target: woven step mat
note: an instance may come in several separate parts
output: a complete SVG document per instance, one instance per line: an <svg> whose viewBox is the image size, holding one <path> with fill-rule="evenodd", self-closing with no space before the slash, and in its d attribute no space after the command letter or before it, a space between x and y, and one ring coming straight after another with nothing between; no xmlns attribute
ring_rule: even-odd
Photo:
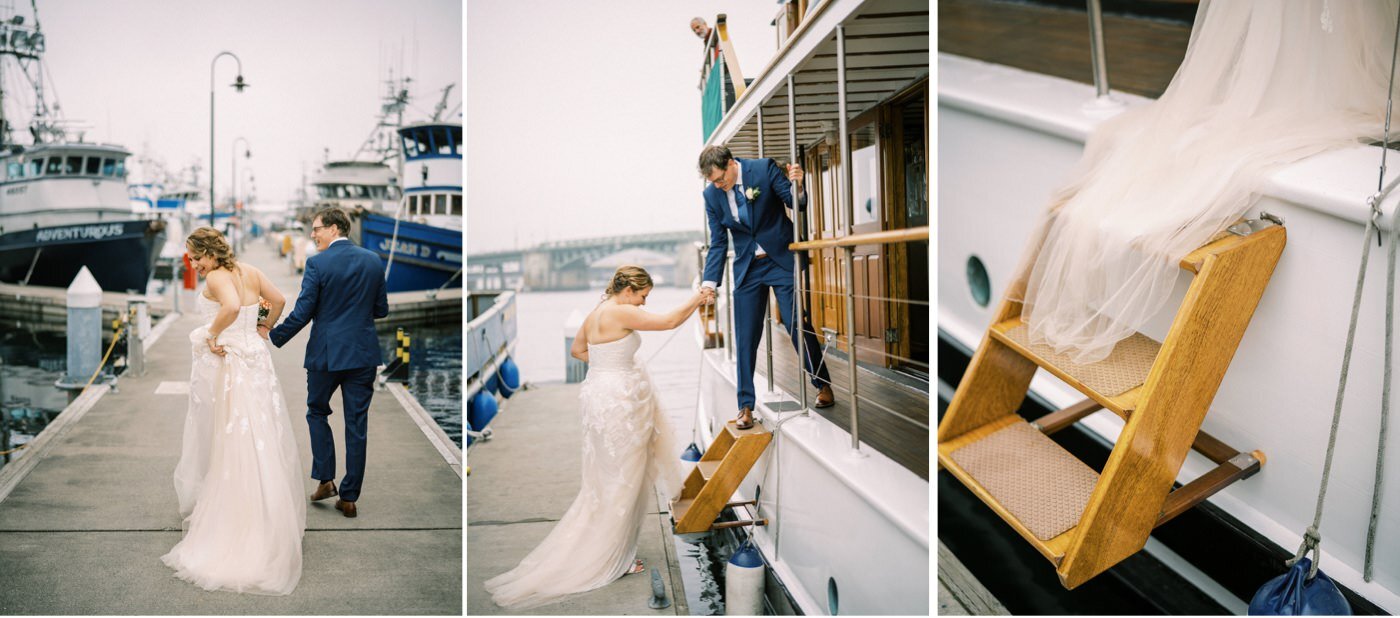
<svg viewBox="0 0 1400 618"><path fill-rule="evenodd" d="M1048 344L1030 344L1027 325L1021 324L1005 332L1006 337L1029 350L1098 393L1108 397L1114 397L1144 384L1160 349L1161 344L1139 333L1119 342L1107 358L1099 362L1083 365L1074 363L1068 354L1058 354Z"/></svg>
<svg viewBox="0 0 1400 618"><path fill-rule="evenodd" d="M951 453L953 461L982 485L998 502L1039 539L1049 540L1077 525L1099 478L1095 471L1027 423L1021 421Z"/></svg>

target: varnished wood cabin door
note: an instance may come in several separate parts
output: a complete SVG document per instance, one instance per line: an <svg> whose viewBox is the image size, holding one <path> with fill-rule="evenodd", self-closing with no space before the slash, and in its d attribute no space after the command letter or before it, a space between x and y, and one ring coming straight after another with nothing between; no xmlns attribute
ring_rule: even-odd
<svg viewBox="0 0 1400 618"><path fill-rule="evenodd" d="M851 125L852 230L855 235L884 230L888 216L885 173L887 166L881 155L881 126L876 109L860 116ZM858 360L877 366L886 366L888 357L886 353L887 301L888 294L885 249L881 244L856 246L853 256L855 327L854 339L858 352Z"/></svg>

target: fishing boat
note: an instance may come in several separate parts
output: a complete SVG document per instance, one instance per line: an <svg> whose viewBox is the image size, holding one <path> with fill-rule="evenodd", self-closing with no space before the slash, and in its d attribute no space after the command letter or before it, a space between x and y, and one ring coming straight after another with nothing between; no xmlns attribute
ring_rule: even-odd
<svg viewBox="0 0 1400 618"><path fill-rule="evenodd" d="M67 287L82 267L87 266L104 290L144 292L164 240L164 224L158 220L147 221L133 211L127 191L126 161L131 153L119 145L86 142L81 134L72 139L56 111L57 104L49 105L41 78L46 41L36 19L31 26L21 14L8 14L0 24L0 75L28 80L34 85L35 108L29 122L30 143L21 144L11 135L14 115L0 107L0 232L0 282Z"/></svg>
<svg viewBox="0 0 1400 618"><path fill-rule="evenodd" d="M362 245L380 255L384 262L389 292L460 288L463 263L462 127L460 122L432 121L408 125L397 129L407 176L401 201L392 212L365 211L361 220Z"/></svg>
<svg viewBox="0 0 1400 618"><path fill-rule="evenodd" d="M784 1L774 21L780 48L757 74L743 74L724 15L718 16L704 48L700 113L705 145L726 145L736 157L801 163L806 174L807 208L795 216L793 251L810 255L812 265L795 278L800 306L808 311L836 392L835 407L814 409L815 388L799 377L798 358L775 310L769 312L757 363L755 430L739 431L734 424L737 385L730 281L726 275L714 310L706 310L695 335L703 348L699 401L693 421L694 442L704 453L670 512L678 536L735 535L753 542L766 566L766 610L781 614L929 615L929 489L928 172L929 4L911 0Z"/></svg>
<svg viewBox="0 0 1400 618"><path fill-rule="evenodd" d="M1125 2L1103 13L1095 2L1004 2L945 0L939 3L938 107L939 145L938 299L939 403L943 423L966 412L971 402L1002 406L999 414L1017 413L1052 438L1061 459L1078 458L1100 476L1082 516L1066 532L1047 539L1027 530L1025 519L945 452L978 439L963 428L940 425L939 538L1016 613L1242 613L1261 584L1283 573L1310 526L1322 473L1363 235L1381 156L1380 145L1358 144L1305 159L1272 172L1244 223L1192 255L1221 255L1219 242L1247 245L1287 240L1241 339L1197 341L1195 351L1223 356L1229 369L1195 421L1183 410L1161 426L1187 436L1170 447L1137 430L1150 414L1115 398L1101 403L1083 381L1042 354L1023 376L1030 386L1023 404L997 399L976 382L988 375L983 361L1010 349L1029 358L1040 353L1018 345L1002 293L1013 285L1036 222L1083 152L1086 138L1105 120L1161 96L1185 54L1196 10L1194 3ZM1326 505L1320 568L1339 585L1356 614L1400 612L1400 555L1395 548L1400 502L1392 490L1381 502L1373 576L1363 575L1377 446L1375 414L1382 382L1385 265L1371 260ZM1185 330L1215 328L1215 318L1192 312L1202 278L1188 257L1165 310L1139 331L1143 342L1171 350ZM1123 444L1136 444L1139 477L1164 469L1169 489L1120 497L1105 479L1121 477L1119 464L1133 457ZM1165 352L1147 358L1152 376L1197 369ZM1099 504L1125 499L1150 510L1141 526L1130 509L1100 515ZM1123 396L1144 407L1173 398L1128 392ZM1104 599L1113 593L1142 600L1132 611ZM1138 378L1139 389L1167 389L1164 381ZM1160 461L1161 453L1189 448L1178 461ZM1387 214L1396 207L1394 194L1380 205Z"/></svg>

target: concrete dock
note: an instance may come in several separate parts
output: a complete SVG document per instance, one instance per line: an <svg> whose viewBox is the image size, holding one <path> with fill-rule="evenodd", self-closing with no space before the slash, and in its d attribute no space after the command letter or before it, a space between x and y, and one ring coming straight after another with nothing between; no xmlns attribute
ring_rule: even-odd
<svg viewBox="0 0 1400 618"><path fill-rule="evenodd" d="M388 390L376 392L369 417L368 462L357 519L346 518L333 509L333 499L308 506L302 580L291 596L273 597L205 591L177 579L159 560L182 536L171 474L178 459L187 404L190 346L186 334L200 324L197 315L173 315L147 349L145 376L122 375L115 391L103 386L90 388L42 434L20 459L0 470L0 614L413 614L458 615L462 614L462 484L459 465L413 410ZM302 364L308 329L273 354L299 443L308 495L315 483L309 477L311 454L303 412L307 389ZM243 258L263 269L291 300L300 284L270 245L251 241ZM338 396L331 422L343 466L342 418Z"/></svg>
<svg viewBox="0 0 1400 618"><path fill-rule="evenodd" d="M468 533L467 615L689 615L674 552L667 504L658 497L645 519L639 538L638 557L646 561L647 573L627 576L599 589L565 598L561 602L520 611L507 611L495 605L484 587L484 581L511 569L551 531L579 491L582 431L579 419L578 384L551 383L521 391L511 398L491 426L495 437L469 449ZM650 610L651 586L650 571L659 566L671 607L660 610Z"/></svg>

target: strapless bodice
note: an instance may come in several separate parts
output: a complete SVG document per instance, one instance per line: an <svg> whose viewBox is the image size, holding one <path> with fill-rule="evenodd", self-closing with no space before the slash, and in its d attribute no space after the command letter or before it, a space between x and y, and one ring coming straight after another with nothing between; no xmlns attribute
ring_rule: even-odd
<svg viewBox="0 0 1400 618"><path fill-rule="evenodd" d="M641 344L641 337L635 330L620 339L600 344L589 343L589 371L630 371L636 369L635 355Z"/></svg>
<svg viewBox="0 0 1400 618"><path fill-rule="evenodd" d="M219 343L225 345L231 344L236 348L247 350L263 349L264 346L259 345L262 341L257 332L258 313L259 305L255 303L240 308L239 314L235 321L219 334ZM203 340L221 305L217 302L209 299L202 292L197 295L196 306L202 321L201 326L191 333L191 343L195 345L197 353L204 344Z"/></svg>

